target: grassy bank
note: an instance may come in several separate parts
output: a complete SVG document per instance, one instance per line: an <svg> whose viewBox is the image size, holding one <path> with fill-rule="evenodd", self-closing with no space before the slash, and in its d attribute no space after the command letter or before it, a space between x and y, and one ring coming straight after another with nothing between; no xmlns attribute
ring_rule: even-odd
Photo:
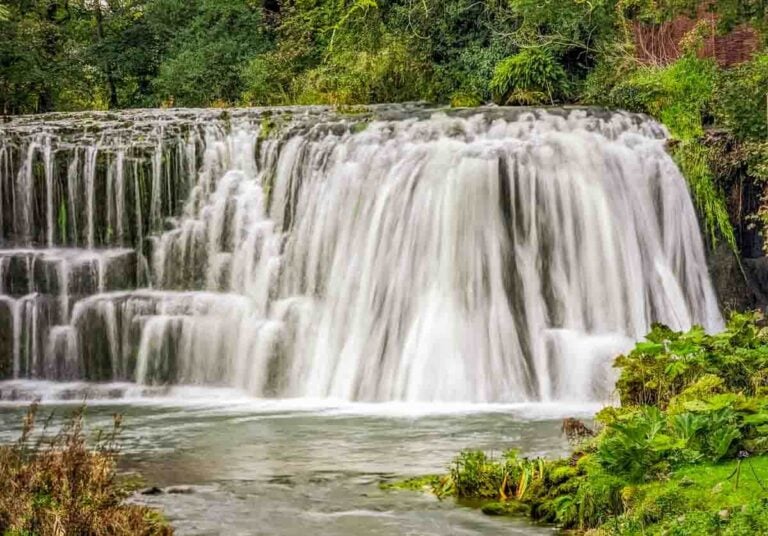
<svg viewBox="0 0 768 536"><path fill-rule="evenodd" d="M597 415L595 432L569 419L564 426L575 444L570 457L554 460L528 459L511 450L496 459L478 451L463 451L451 464L449 474L428 476L393 485L404 489L428 489L442 497L449 496L476 505L489 515L525 515L534 520L589 534L743 535L768 534L768 332L758 314L732 315L725 332L710 336L698 327L682 334L658 325L632 352L615 360L621 372L617 387L622 407L607 407Z"/></svg>
<svg viewBox="0 0 768 536"><path fill-rule="evenodd" d="M116 415L113 428L107 433L101 433L90 446L83 430L83 410L75 412L69 421L57 434L47 434L44 425L40 434L34 434L37 421L37 405L33 404L25 417L20 437L15 443L0 447L0 532L3 536L126 535L159 536L169 535L174 532L157 511L144 506L125 502L130 493L129 486L121 480L115 467L119 455L118 440L121 424L120 418Z"/></svg>

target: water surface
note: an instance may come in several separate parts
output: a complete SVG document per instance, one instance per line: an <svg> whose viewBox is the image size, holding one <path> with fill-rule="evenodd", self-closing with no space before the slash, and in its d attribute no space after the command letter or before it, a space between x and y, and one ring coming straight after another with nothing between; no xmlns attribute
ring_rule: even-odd
<svg viewBox="0 0 768 536"><path fill-rule="evenodd" d="M87 410L88 429L108 428L113 412L124 414L123 470L141 472L149 485L163 488L167 493L136 498L163 509L180 534L350 535L440 535L549 534L553 528L532 526L522 519L486 517L477 510L417 492L380 490L379 483L419 474L444 472L454 455L463 448L478 448L497 453L506 448L517 448L529 456L565 454L568 446L560 434L560 415L587 412L592 408L543 405L474 405L338 404L308 400L262 401L238 397L226 391L176 389L166 398L138 398L126 400L91 400ZM9 441L16 436L24 404L7 402L0 406L0 440ZM54 428L78 403L44 402L40 414L55 413ZM8 393L8 382L0 385L0 392Z"/></svg>

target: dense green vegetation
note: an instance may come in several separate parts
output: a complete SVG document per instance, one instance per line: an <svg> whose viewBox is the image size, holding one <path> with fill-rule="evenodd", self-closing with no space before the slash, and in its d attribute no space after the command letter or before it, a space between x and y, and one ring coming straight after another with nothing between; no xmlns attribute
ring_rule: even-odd
<svg viewBox="0 0 768 536"><path fill-rule="evenodd" d="M768 52L741 66L725 70L696 54L711 28L701 23L682 42L683 58L669 65L643 65L636 60L633 27L637 24L655 24L697 12L698 0L615 0L544 2L529 0L199 0L1 0L0 13L0 112L6 114L123 107L325 104L344 105L419 100L465 107L490 102L524 105L571 103L597 104L649 113L663 121L679 143L671 148L689 182L711 246L722 236L735 250L736 244L721 191L732 183L763 183L768 177L768 156L765 89L768 85ZM755 27L762 50L768 38L768 5L765 0L716 0L710 4L718 16L718 33L743 23ZM752 216L756 223L768 223L768 210L760 209ZM714 140L706 137L713 131L725 133Z"/></svg>
<svg viewBox="0 0 768 536"><path fill-rule="evenodd" d="M528 459L511 450L494 459L479 451L464 451L452 462L450 475L410 480L395 486L414 490L426 486L439 495L480 501L484 513L524 515L567 528L592 531L596 534L743 535L768 534L768 332L758 314L733 314L725 332L710 336L698 327L682 334L659 325L630 353L615 360L621 371L617 387L623 405L605 408L596 416L598 434L579 441L570 457L556 460Z"/></svg>
<svg viewBox="0 0 768 536"><path fill-rule="evenodd" d="M664 120L701 109L708 97L707 86L715 81L714 68L707 68L695 79L674 81L680 66L656 78L653 68L638 65L633 56L633 23L656 23L694 12L697 1L598 0L545 3L529 0L252 0L241 2L230 0L4 0L0 5L0 99L5 113L164 105L199 106L247 104L325 103L350 104L423 99L440 103L470 104L484 102L535 104L606 100L633 108L665 109ZM768 24L765 0L719 0L714 3L723 32L740 23L749 23L762 32ZM725 125L741 128L744 121L753 122L752 109L757 102L728 103L716 118ZM693 86L706 92L678 108L667 102ZM765 135L763 123L742 131L747 136ZM696 125L686 123L684 132L696 132ZM696 48L696 38L690 37L689 49ZM701 26L694 34L705 34L708 27ZM723 92L739 89L730 82Z"/></svg>
<svg viewBox="0 0 768 536"><path fill-rule="evenodd" d="M119 535L164 536L173 534L173 530L157 511L142 505L126 502L131 487L128 482L119 478L115 468L119 453L118 439L121 428L121 419L115 416L113 429L97 437L96 441L89 445L83 430L83 409L74 412L70 419L58 433L51 434L44 428L38 435L36 430L38 405L34 403L24 418L22 432L16 443L0 446L0 534L8 536L57 535Z"/></svg>

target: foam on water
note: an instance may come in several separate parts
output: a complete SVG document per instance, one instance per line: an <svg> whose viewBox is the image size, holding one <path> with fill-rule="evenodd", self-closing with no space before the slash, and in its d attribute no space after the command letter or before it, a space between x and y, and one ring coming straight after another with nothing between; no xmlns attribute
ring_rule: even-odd
<svg viewBox="0 0 768 536"><path fill-rule="evenodd" d="M0 381L0 407L24 407L34 399L45 405L66 405L77 406L86 402L90 406L136 405L167 408L162 417L167 418L170 410L177 409L187 416L192 412L202 412L206 414L241 415L242 422L267 416L278 418L281 414L290 417L298 413L321 415L325 417L365 416L386 418L405 419L444 415L463 415L504 413L525 421L554 420L566 417L592 417L603 405L599 403L569 402L531 403L435 403L391 402L365 403L323 398L257 399L240 390L225 388L205 388L185 386L172 386L161 388L149 388L126 382L97 384L86 382L60 382L20 380Z"/></svg>

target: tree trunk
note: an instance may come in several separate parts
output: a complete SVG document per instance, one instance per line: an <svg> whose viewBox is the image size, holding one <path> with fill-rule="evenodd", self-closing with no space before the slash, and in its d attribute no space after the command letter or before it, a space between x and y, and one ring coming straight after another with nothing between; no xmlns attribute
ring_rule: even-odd
<svg viewBox="0 0 768 536"><path fill-rule="evenodd" d="M113 109L119 107L116 85L112 69L111 62L108 58L104 60L104 70L107 80L109 95L109 108ZM97 26L97 37L100 44L102 44L104 35L103 26L103 17L100 2L97 0L95 14Z"/></svg>

